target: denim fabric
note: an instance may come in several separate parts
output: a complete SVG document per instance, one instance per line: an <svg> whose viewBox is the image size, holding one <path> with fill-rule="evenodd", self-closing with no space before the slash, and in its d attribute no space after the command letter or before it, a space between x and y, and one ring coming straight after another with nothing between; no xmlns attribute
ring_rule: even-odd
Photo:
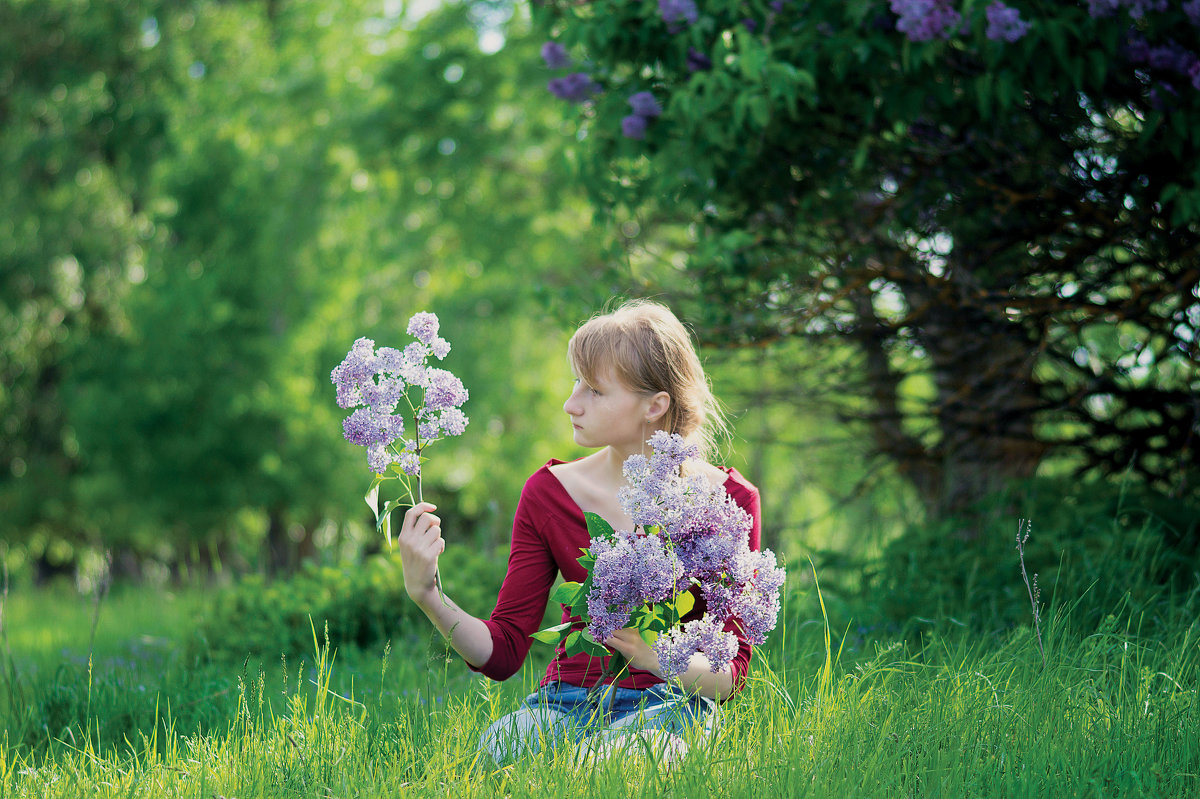
<svg viewBox="0 0 1200 799"><path fill-rule="evenodd" d="M676 745L685 747L684 740L711 735L716 715L715 703L710 699L687 694L665 683L643 690L626 689L605 684L588 689L562 683L551 683L525 698L520 709L494 722L481 736L480 749L500 765L568 743L589 746L614 742L629 734L655 731L661 734L652 737L662 743L677 736Z"/></svg>

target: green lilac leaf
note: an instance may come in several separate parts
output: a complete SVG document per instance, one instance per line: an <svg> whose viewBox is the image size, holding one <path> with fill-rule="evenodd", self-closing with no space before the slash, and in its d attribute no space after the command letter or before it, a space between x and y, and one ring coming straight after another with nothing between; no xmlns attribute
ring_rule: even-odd
<svg viewBox="0 0 1200 799"><path fill-rule="evenodd" d="M566 622L561 624L552 626L535 632L531 634L531 638L543 643L552 644L556 644L569 634L572 622Z"/></svg>
<svg viewBox="0 0 1200 799"><path fill-rule="evenodd" d="M550 595L550 601L573 607L578 600L581 593L584 593L582 584L575 582L564 582L557 587Z"/></svg>

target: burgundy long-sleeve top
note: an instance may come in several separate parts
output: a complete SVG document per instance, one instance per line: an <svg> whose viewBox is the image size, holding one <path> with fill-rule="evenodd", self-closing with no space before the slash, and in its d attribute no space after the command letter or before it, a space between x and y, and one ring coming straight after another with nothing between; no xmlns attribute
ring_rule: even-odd
<svg viewBox="0 0 1200 799"><path fill-rule="evenodd" d="M485 622L492 636L493 652L482 668L472 668L495 680L505 680L519 670L533 642L530 636L541 624L551 588L559 572L566 581L584 582L587 573L577 560L590 543L584 514L549 467L563 461L550 460L526 481L516 510L508 569L493 612ZM540 685L558 681L588 689L601 680L608 657L600 658L583 653L566 657L564 644L560 643ZM733 500L753 518L748 544L751 550L760 549L760 507L758 490L733 468L727 468L724 488ZM738 637L739 647L732 664L735 693L742 685L751 659L751 646L732 618L724 626ZM618 687L643 690L663 681L650 672L630 667ZM700 597L686 620L702 617L705 607ZM562 605L562 621L580 621Z"/></svg>

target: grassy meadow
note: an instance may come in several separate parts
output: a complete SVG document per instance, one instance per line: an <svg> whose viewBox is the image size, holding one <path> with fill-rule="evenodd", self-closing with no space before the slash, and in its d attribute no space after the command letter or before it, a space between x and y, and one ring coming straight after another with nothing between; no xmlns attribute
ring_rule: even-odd
<svg viewBox="0 0 1200 799"><path fill-rule="evenodd" d="M317 629L312 653L304 659L213 660L194 644L192 629L207 600L203 592L122 587L98 601L67 587L9 592L3 608L3 677L0 682L0 797L211 797L542 796L949 797L1190 797L1200 795L1200 636L1195 594L1165 596L1150 610L1118 605L1092 630L1078 630L1079 601L1047 608L1041 625L1045 663L1032 625L984 633L947 617L889 624L826 591L825 599L795 572L779 628L756 660L745 691L723 707L718 734L669 770L658 768L649 754L615 758L581 770L568 751L495 771L478 762L476 743L490 721L513 707L536 680L545 658L539 651L519 677L498 685L473 674L422 629L379 651L330 651Z"/></svg>

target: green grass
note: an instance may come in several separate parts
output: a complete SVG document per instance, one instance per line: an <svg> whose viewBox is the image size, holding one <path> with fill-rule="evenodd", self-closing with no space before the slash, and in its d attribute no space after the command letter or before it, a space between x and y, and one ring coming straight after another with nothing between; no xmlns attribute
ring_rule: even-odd
<svg viewBox="0 0 1200 799"><path fill-rule="evenodd" d="M477 767L476 742L489 721L512 708L537 676L530 670L502 685L472 675L435 640L419 651L362 653L315 651L304 663L186 661L180 645L202 597L131 590L111 596L102 607L90 673L85 662L93 609L88 600L46 592L11 595L4 616L11 653L0 686L0 797L133 797L616 796L1011 797L1191 797L1200 795L1200 622L1165 607L1151 637L1147 617L1116 609L1098 630L1075 632L1065 610L1044 621L1045 668L1030 629L984 635L946 621L893 629L840 619L828 630L815 591L796 595L766 652L758 654L746 691L724 707L721 727L713 742L665 774L645 758L621 758L581 771L566 752L494 772Z"/></svg>

